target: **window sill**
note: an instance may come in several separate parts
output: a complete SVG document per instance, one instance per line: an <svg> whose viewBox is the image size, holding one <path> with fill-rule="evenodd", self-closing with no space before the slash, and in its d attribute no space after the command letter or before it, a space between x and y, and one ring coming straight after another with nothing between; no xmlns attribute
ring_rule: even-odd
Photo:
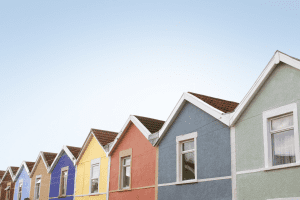
<svg viewBox="0 0 300 200"><path fill-rule="evenodd" d="M182 181L174 183L177 185L186 184L198 183L197 182L199 181L197 179L193 179L193 180Z"/></svg>
<svg viewBox="0 0 300 200"><path fill-rule="evenodd" d="M295 163L291 164L286 164L282 165L274 166L267 168L264 169L264 171L267 171L274 170L287 168L300 166L300 163Z"/></svg>

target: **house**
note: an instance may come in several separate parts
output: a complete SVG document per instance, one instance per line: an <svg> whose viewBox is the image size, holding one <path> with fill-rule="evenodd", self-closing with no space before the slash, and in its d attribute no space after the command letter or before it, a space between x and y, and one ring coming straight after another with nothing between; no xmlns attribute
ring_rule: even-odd
<svg viewBox="0 0 300 200"><path fill-rule="evenodd" d="M108 157L109 143L113 142L118 133L114 132L95 129L91 129L90 133L88 134L87 138L84 143L81 151L76 162L76 175L75 200L93 200L91 199L103 200L108 199L108 192L109 172L110 160Z"/></svg>
<svg viewBox="0 0 300 200"><path fill-rule="evenodd" d="M299 180L300 169L299 134L300 110L300 60L287 55L277 50L274 55L254 84L230 118L231 130L235 143L233 151L235 154L233 162L236 167L233 177L235 185L234 199L249 200L292 200L300 199L300 178Z"/></svg>
<svg viewBox="0 0 300 200"><path fill-rule="evenodd" d="M30 174L31 181L30 192L30 200L48 200L49 198L50 177L50 175L48 172L49 167L50 167L54 160L57 154L55 153L45 152L41 151L38 156L36 161Z"/></svg>
<svg viewBox="0 0 300 200"><path fill-rule="evenodd" d="M131 115L128 119L112 145L109 155L111 158L110 172L109 195L109 200L130 199L151 200L155 200L156 192L156 185L157 151L156 147L153 147L148 138L151 135L159 131L164 123L164 121L138 116Z"/></svg>
<svg viewBox="0 0 300 200"><path fill-rule="evenodd" d="M0 200L13 200L14 190L15 184L13 180L18 170L18 167L13 167L11 166L7 168L7 169L3 175L3 176L0 182Z"/></svg>
<svg viewBox="0 0 300 200"><path fill-rule="evenodd" d="M30 190L30 182L31 182L30 178L30 174L33 167L35 163L33 162L31 162L23 161L16 174L13 180L15 183L14 195L13 200L24 200L25 198L29 198Z"/></svg>
<svg viewBox="0 0 300 200"><path fill-rule="evenodd" d="M60 152L56 157L52 164L48 170L48 174L49 172L51 174L50 185L49 199L57 200L58 199L73 200L74 196L75 173L75 164L80 152L81 148L69 146L63 146L63 147Z"/></svg>
<svg viewBox="0 0 300 200"><path fill-rule="evenodd" d="M231 147L230 138L231 138L229 125L230 113L234 111L238 103L189 92L190 93L184 93L177 104L169 117L159 132L155 144L158 148L158 200L183 200L187 199L192 200L214 200L218 199L227 200L232 200L231 152Z"/></svg>

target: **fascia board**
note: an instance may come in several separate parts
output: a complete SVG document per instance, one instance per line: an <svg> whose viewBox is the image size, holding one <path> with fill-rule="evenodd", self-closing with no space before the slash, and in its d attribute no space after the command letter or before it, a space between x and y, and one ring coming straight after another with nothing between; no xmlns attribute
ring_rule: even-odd
<svg viewBox="0 0 300 200"><path fill-rule="evenodd" d="M15 176L13 174L13 170L12 172L11 165L8 169L12 179L13 181Z"/></svg>
<svg viewBox="0 0 300 200"><path fill-rule="evenodd" d="M92 135L92 130L91 130L88 135L83 145L77 160L76 160L75 164L79 164L78 163L80 160L85 151L87 146L89 143L90 139Z"/></svg>
<svg viewBox="0 0 300 200"><path fill-rule="evenodd" d="M225 114L221 111L213 107L201 100L196 97L195 96L188 93L184 93L181 97L165 123L159 132L159 139L154 146L157 146L159 143L161 139L172 124L182 109L186 101L190 102L191 103L217 119L223 123L227 125L229 125L229 114L223 115Z"/></svg>
<svg viewBox="0 0 300 200"><path fill-rule="evenodd" d="M109 157L111 154L111 153L113 150L116 144L123 133L126 129L131 120L131 115L130 115L123 126L121 130L118 134L114 140L114 141L111 148L108 153Z"/></svg>
<svg viewBox="0 0 300 200"><path fill-rule="evenodd" d="M65 151L65 152L69 157L72 161L75 166L76 160L76 158L75 157L70 150L65 144L63 147L63 148Z"/></svg>
<svg viewBox="0 0 300 200"><path fill-rule="evenodd" d="M107 158L108 155L108 151L107 153L104 148L101 144L96 137L92 131L92 133L93 137L97 140L98 144L99 144L104 152L105 152Z"/></svg>
<svg viewBox="0 0 300 200"><path fill-rule="evenodd" d="M255 82L249 91L238 106L232 116L229 123L231 127L235 124L242 113L249 104L261 87L265 82L274 69L280 61L285 63L300 70L300 61L299 61L288 56L277 51L271 59L268 64Z"/></svg>
<svg viewBox="0 0 300 200"><path fill-rule="evenodd" d="M151 135L151 132L138 120L135 116L131 116L131 120L134 124L146 138L148 140L149 135Z"/></svg>

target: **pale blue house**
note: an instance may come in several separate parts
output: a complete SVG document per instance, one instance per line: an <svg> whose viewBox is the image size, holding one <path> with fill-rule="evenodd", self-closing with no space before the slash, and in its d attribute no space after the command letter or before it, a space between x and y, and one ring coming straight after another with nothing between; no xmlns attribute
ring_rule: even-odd
<svg viewBox="0 0 300 200"><path fill-rule="evenodd" d="M33 167L35 163L33 162L31 162L23 161L16 174L13 180L15 182L14 195L13 200L24 200L25 198L29 198L30 190L30 174Z"/></svg>

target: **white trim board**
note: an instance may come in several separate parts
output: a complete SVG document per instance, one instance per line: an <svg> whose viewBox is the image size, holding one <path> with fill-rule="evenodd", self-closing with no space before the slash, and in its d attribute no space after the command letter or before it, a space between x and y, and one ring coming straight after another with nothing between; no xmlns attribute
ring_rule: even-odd
<svg viewBox="0 0 300 200"><path fill-rule="evenodd" d="M126 132L128 127L129 127L131 121L139 130L146 138L148 141L148 137L152 134L151 133L135 116L131 115L130 115L126 122L123 126L121 130L116 137L108 154L110 156L113 151L115 146L118 142L123 133Z"/></svg>
<svg viewBox="0 0 300 200"><path fill-rule="evenodd" d="M171 113L170 115L162 127L159 132L159 139L154 146L157 146L172 124L176 118L179 114L186 102L188 102L194 105L210 115L228 126L229 126L229 118L230 114L227 114L211 106L210 105L191 94L187 93L183 93L183 94Z"/></svg>
<svg viewBox="0 0 300 200"><path fill-rule="evenodd" d="M30 177L30 172L26 163L27 162L29 161L23 161L20 166L15 176L14 177L13 181L16 182L16 180L20 174L23 169L23 167L26 171L28 176Z"/></svg>
<svg viewBox="0 0 300 200"><path fill-rule="evenodd" d="M243 112L250 103L251 101L255 96L259 90L263 85L269 76L273 71L277 65L281 62L285 63L299 70L300 70L300 61L297 60L278 51L276 51L274 55L269 62L258 78L253 85L241 102L236 108L234 113L232 113L229 123L231 126L235 124Z"/></svg>
<svg viewBox="0 0 300 200"><path fill-rule="evenodd" d="M0 181L0 185L6 176L8 172L9 173L11 177L11 178L14 182L14 176L11 169L11 166L7 167L7 168L3 176Z"/></svg>
<svg viewBox="0 0 300 200"><path fill-rule="evenodd" d="M46 168L46 169L48 173L48 169L49 167L44 157L44 152L42 151L41 150L34 165L30 174L30 178L32 178L32 176L38 164L39 159L42 159L43 162Z"/></svg>
<svg viewBox="0 0 300 200"><path fill-rule="evenodd" d="M179 185L188 184L202 182L214 181L219 180L230 179L233 177L229 176L223 176L225 177L220 177L210 178L202 179L192 180L180 182L176 182L168 183L158 184L159 187L166 186L175 185Z"/></svg>

